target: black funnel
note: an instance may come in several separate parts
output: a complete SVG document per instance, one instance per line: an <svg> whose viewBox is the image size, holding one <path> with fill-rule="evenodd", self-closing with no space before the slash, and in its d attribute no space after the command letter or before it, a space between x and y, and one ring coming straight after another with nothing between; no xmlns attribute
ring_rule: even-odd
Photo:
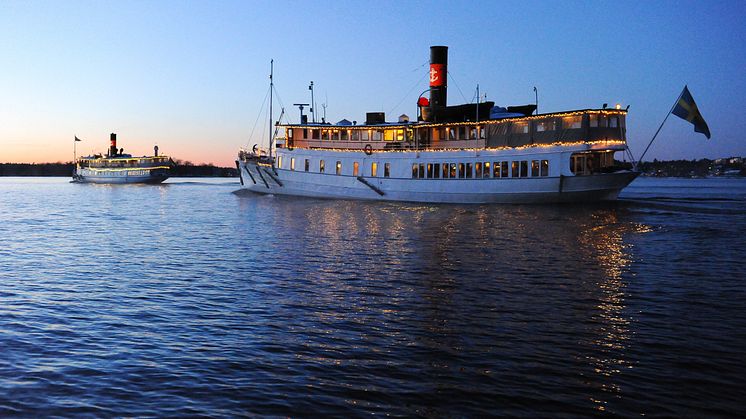
<svg viewBox="0 0 746 419"><path fill-rule="evenodd" d="M447 106L447 72L448 50L448 46L430 46L430 108L438 108Z"/></svg>

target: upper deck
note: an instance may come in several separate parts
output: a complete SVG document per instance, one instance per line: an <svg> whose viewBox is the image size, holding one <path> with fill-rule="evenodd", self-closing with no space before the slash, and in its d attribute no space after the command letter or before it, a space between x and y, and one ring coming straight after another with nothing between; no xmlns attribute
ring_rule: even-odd
<svg viewBox="0 0 746 419"><path fill-rule="evenodd" d="M439 123L421 122L407 122L355 125L333 124L282 124L287 136L276 143L278 148L289 147L352 150L419 150L466 149L520 147L538 145L606 142L610 145L624 146L626 142L626 110L612 109L587 109L564 112L476 121Z"/></svg>
<svg viewBox="0 0 746 419"><path fill-rule="evenodd" d="M134 157L126 155L119 157L112 157L94 156L79 158L78 163L79 167L84 168L88 167L91 168L112 169L129 168L170 168L171 164L171 159L167 156L152 156Z"/></svg>

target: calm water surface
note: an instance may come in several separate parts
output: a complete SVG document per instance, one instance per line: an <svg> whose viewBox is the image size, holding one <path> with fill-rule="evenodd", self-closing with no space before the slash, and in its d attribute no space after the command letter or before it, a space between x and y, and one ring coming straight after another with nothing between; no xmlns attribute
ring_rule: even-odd
<svg viewBox="0 0 746 419"><path fill-rule="evenodd" d="M735 417L743 412L746 339L746 179L637 179L623 194L623 199L613 204L546 206L466 206L377 203L286 198L237 193L237 180L172 179L160 186L104 186L71 184L63 178L0 178L0 416L344 416L390 415L394 416L451 417L496 415L534 417L589 416L604 412L624 416Z"/></svg>

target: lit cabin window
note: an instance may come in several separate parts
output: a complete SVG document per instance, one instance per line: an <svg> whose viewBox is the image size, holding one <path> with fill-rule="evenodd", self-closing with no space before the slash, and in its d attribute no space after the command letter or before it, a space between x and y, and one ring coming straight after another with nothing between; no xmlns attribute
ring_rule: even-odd
<svg viewBox="0 0 746 419"><path fill-rule="evenodd" d="M445 179L449 178L449 163L442 163L442 177Z"/></svg>
<svg viewBox="0 0 746 419"><path fill-rule="evenodd" d="M528 123L526 122L514 122L513 125L512 133L517 134L527 134L528 132Z"/></svg>
<svg viewBox="0 0 746 419"><path fill-rule="evenodd" d="M384 177L390 177L390 163L385 163L384 166Z"/></svg>
<svg viewBox="0 0 746 419"><path fill-rule="evenodd" d="M531 163L531 177L538 177L540 172L539 169L539 161L537 160L532 160Z"/></svg>
<svg viewBox="0 0 746 419"><path fill-rule="evenodd" d="M548 160L542 160L541 163L541 174L540 174L542 177L549 176L549 164Z"/></svg>
<svg viewBox="0 0 746 419"><path fill-rule="evenodd" d="M534 127L536 132L552 131L555 130L555 122L552 118L551 120L544 120L536 121Z"/></svg>
<svg viewBox="0 0 746 419"><path fill-rule="evenodd" d="M293 139L293 136L294 130L290 128L288 129L287 130L287 138L291 140Z"/></svg>
<svg viewBox="0 0 746 419"><path fill-rule="evenodd" d="M359 141L360 139L360 131L358 130L352 130L351 133L351 140L354 141Z"/></svg>
<svg viewBox="0 0 746 419"><path fill-rule="evenodd" d="M319 165L319 171L320 173L324 173L325 171L325 164L324 160L320 160Z"/></svg>
<svg viewBox="0 0 746 419"><path fill-rule="evenodd" d="M466 172L464 163L459 163L458 166L458 177L461 178L465 178L466 176Z"/></svg>
<svg viewBox="0 0 746 419"><path fill-rule="evenodd" d="M340 139L340 130L336 129L332 130L332 140L335 141L339 141Z"/></svg>
<svg viewBox="0 0 746 419"><path fill-rule="evenodd" d="M377 168L378 166L376 162L372 162L371 165L371 175L372 177L376 177L377 175Z"/></svg>
<svg viewBox="0 0 746 419"><path fill-rule="evenodd" d="M517 161L513 161L511 165L511 177L517 178L518 176L519 178L519 162Z"/></svg>
<svg viewBox="0 0 746 419"><path fill-rule="evenodd" d="M283 160L282 156L278 156L277 159L277 164L278 168L282 168L282 164Z"/></svg>
<svg viewBox="0 0 746 419"><path fill-rule="evenodd" d="M305 159L305 165L304 163L305 169L305 171L308 172L310 168L310 163L309 159Z"/></svg>
<svg viewBox="0 0 746 419"><path fill-rule="evenodd" d="M336 164L336 175L341 175L342 165L341 161L337 161Z"/></svg>
<svg viewBox="0 0 746 419"><path fill-rule="evenodd" d="M418 179L418 164L412 164L412 178L416 179L417 177Z"/></svg>
<svg viewBox="0 0 746 419"><path fill-rule="evenodd" d="M479 138L483 140L484 139L486 139L486 126L479 126Z"/></svg>
<svg viewBox="0 0 746 419"><path fill-rule="evenodd" d="M474 166L475 174L474 176L477 178L481 178L482 176L482 163L480 162L476 162Z"/></svg>
<svg viewBox="0 0 746 419"><path fill-rule="evenodd" d="M353 165L353 176L359 176L359 164L358 162L354 162Z"/></svg>
<svg viewBox="0 0 746 419"><path fill-rule="evenodd" d="M291 158L290 163L290 170L293 171L295 170L295 158Z"/></svg>
<svg viewBox="0 0 746 419"><path fill-rule="evenodd" d="M395 130L385 130L384 133L384 141L394 141L395 139Z"/></svg>
<svg viewBox="0 0 746 419"><path fill-rule="evenodd" d="M426 177L428 178L432 178L434 177L433 172L433 165L432 163L428 163L426 166Z"/></svg>
<svg viewBox="0 0 746 419"><path fill-rule="evenodd" d="M562 119L562 128L565 129L577 129L581 128L582 124L582 118L581 114L576 116L572 116L564 117Z"/></svg>
<svg viewBox="0 0 746 419"><path fill-rule="evenodd" d="M450 166L450 178L457 178L457 164L455 163L451 163Z"/></svg>
<svg viewBox="0 0 746 419"><path fill-rule="evenodd" d="M454 140L457 138L456 135L456 129L452 127L448 129L448 140Z"/></svg>
<svg viewBox="0 0 746 419"><path fill-rule="evenodd" d="M484 162L483 165L483 176L484 178L488 178L490 177L491 169L490 162Z"/></svg>
<svg viewBox="0 0 746 419"><path fill-rule="evenodd" d="M494 169L493 176L494 178L498 178L501 177L500 169L501 167L501 163L499 162L493 162L493 171Z"/></svg>
<svg viewBox="0 0 746 419"><path fill-rule="evenodd" d="M320 137L320 130L318 129L314 129L311 131L312 137L312 139L318 140Z"/></svg>
<svg viewBox="0 0 746 419"><path fill-rule="evenodd" d="M478 139L477 138L477 128L475 127L471 127L469 130L469 139L474 140Z"/></svg>

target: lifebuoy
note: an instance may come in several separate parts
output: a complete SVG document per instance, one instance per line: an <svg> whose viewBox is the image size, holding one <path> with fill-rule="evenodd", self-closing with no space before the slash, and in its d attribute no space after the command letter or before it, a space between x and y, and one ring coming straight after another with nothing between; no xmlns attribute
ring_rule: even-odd
<svg viewBox="0 0 746 419"><path fill-rule="evenodd" d="M258 145L259 144L254 144L252 150L252 151L255 155L257 150Z"/></svg>
<svg viewBox="0 0 746 419"><path fill-rule="evenodd" d="M370 144L366 144L364 148L364 153L369 156L372 155L372 146Z"/></svg>

